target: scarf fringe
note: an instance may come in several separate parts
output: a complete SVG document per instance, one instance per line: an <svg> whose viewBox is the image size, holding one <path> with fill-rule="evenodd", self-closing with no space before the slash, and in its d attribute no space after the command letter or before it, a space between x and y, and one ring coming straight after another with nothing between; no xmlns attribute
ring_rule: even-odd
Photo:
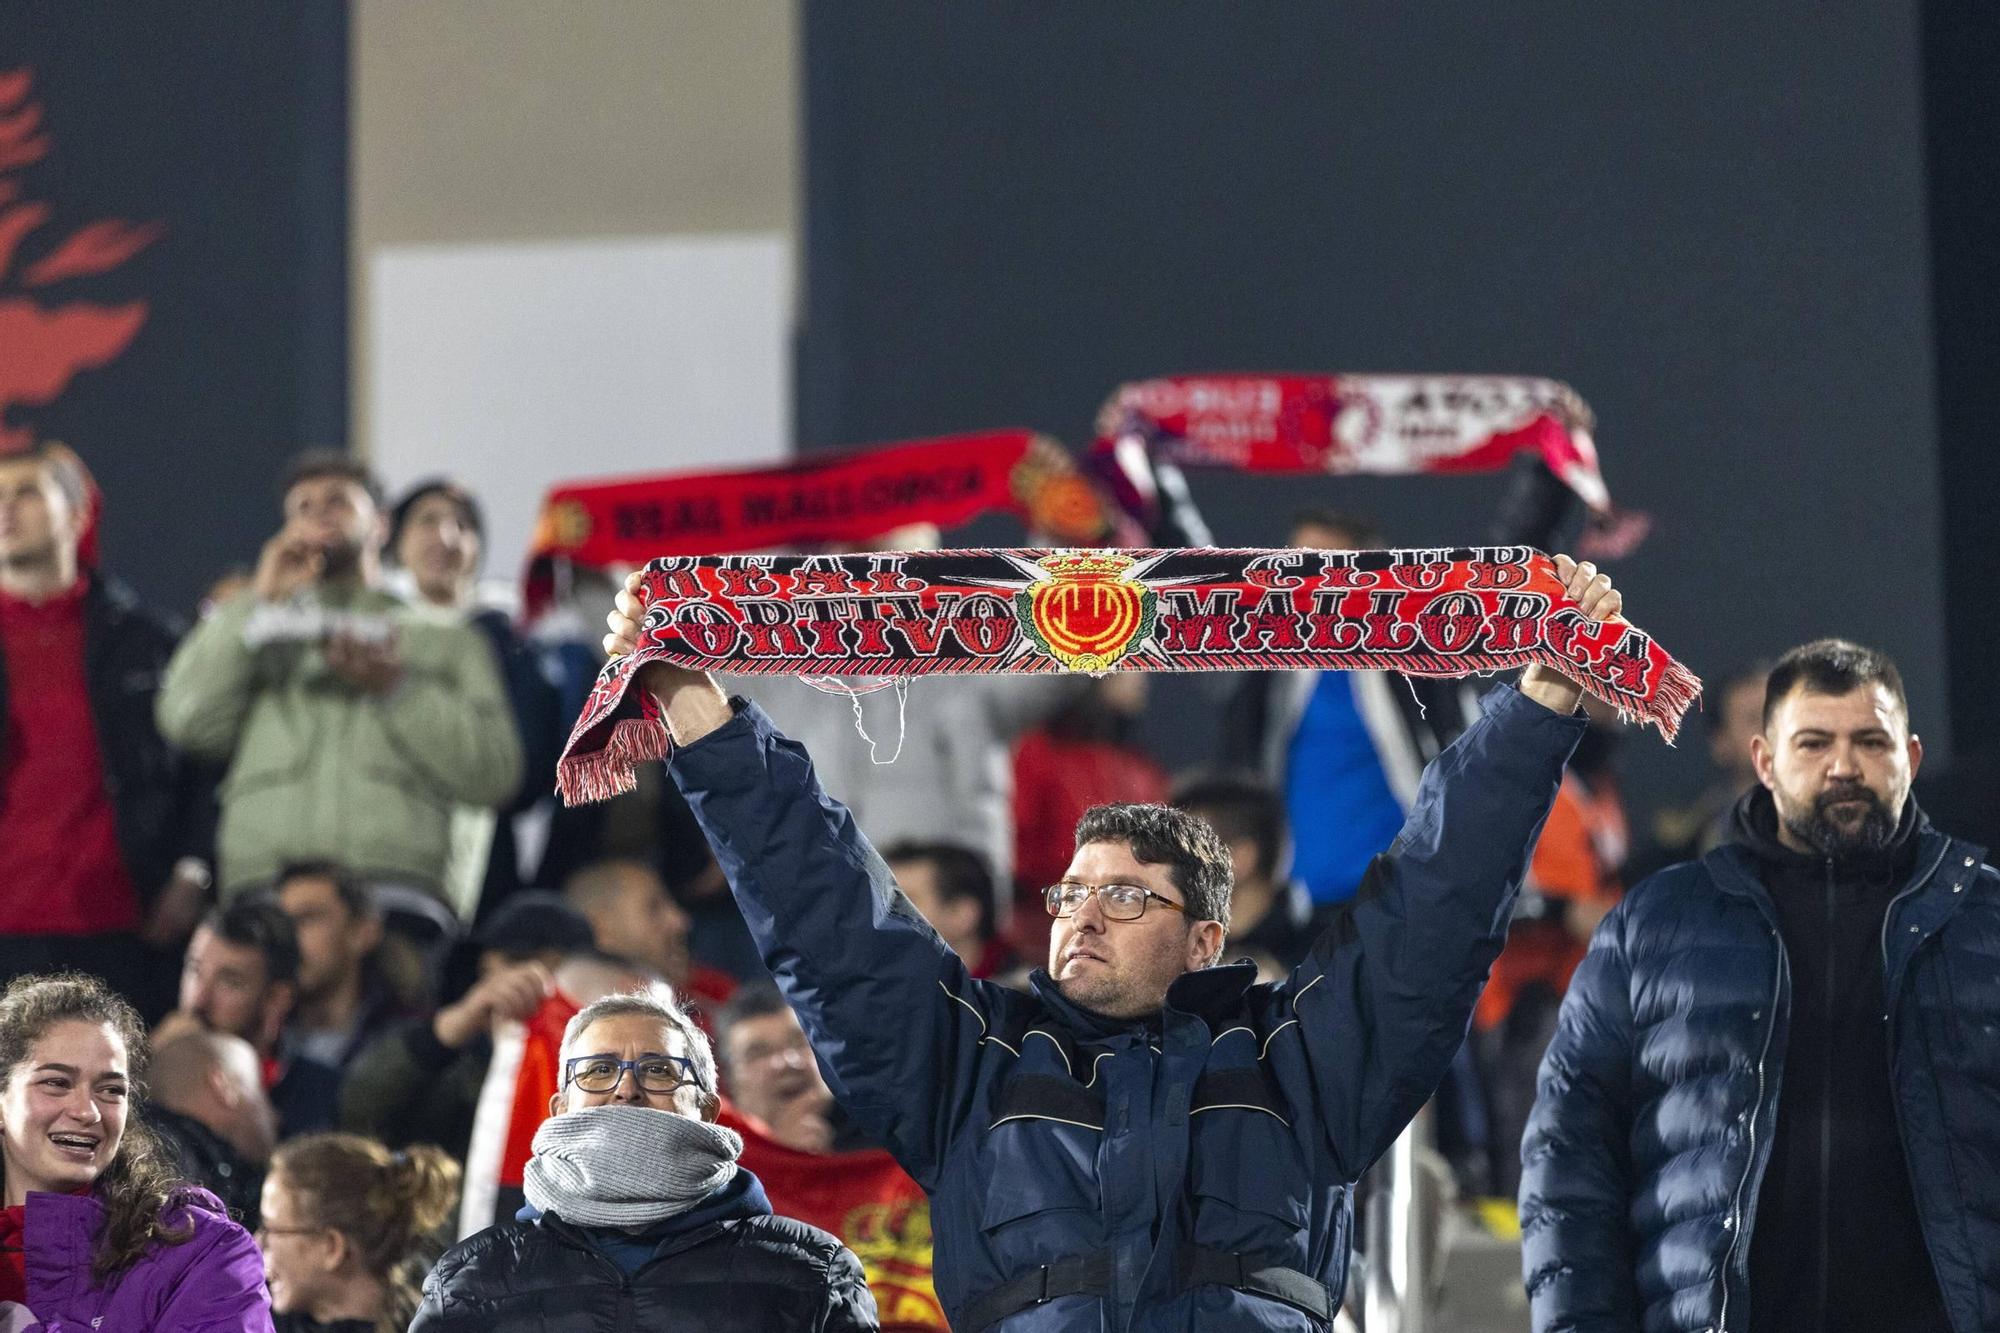
<svg viewBox="0 0 2000 1333"><path fill-rule="evenodd" d="M1658 730L1665 742L1671 746L1677 739L1682 717L1704 688L1700 679L1678 661L1669 660L1652 694L1644 704L1637 709L1638 716ZM1606 702L1625 710L1630 705L1616 698L1605 698ZM1584 685L1600 698L1605 697L1592 680Z"/></svg>
<svg viewBox="0 0 2000 1333"><path fill-rule="evenodd" d="M613 723L602 749L570 753L559 761L557 769L557 789L566 806L607 800L636 789L638 764L665 760L671 752L671 739L664 720L645 717L621 719Z"/></svg>

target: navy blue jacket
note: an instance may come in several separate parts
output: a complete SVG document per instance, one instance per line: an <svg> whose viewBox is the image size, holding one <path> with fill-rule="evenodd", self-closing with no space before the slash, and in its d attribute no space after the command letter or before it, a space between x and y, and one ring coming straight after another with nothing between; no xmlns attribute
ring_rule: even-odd
<svg viewBox="0 0 2000 1333"><path fill-rule="evenodd" d="M1558 1030L1541 1068L1537 1103L1523 1145L1524 1269L1536 1330L1754 1330L1749 1302L1750 1244L1782 1088L1792 987L1775 911L1750 850L1734 843L1644 880L1601 924L1564 1000ZM2000 1327L2000 874L1983 864L1984 850L1926 827L1919 831L1915 873L1888 907L1881 935L1894 1103L1924 1234L1949 1316L1960 1333Z"/></svg>
<svg viewBox="0 0 2000 1333"><path fill-rule="evenodd" d="M1256 985L1250 964L1222 966L1181 976L1153 1022L1109 1021L1070 1004L1040 970L1030 995L974 980L902 895L844 808L821 792L803 748L776 734L756 706L675 756L671 768L724 868L766 962L802 1021L837 1099L932 1194L937 1294L961 1333L980 1333L964 1318L969 1305L1004 1282L1060 1260L1108 1256L1108 1296L1071 1295L1028 1308L993 1326L1009 1333L1059 1329L1306 1330L1326 1327L1294 1305L1223 1284L1180 1281L1182 1247L1192 1245L1311 1275L1337 1300L1348 1262L1348 1189L1426 1101L1462 1041L1477 993L1500 946L1525 864L1582 725L1499 687L1486 717L1429 767L1411 818L1352 904L1284 982Z"/></svg>

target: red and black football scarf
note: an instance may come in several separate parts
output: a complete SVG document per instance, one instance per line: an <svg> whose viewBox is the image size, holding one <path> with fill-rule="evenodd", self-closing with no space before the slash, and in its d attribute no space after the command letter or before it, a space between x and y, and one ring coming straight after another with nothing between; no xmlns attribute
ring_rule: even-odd
<svg viewBox="0 0 2000 1333"><path fill-rule="evenodd" d="M1588 692L1672 737L1700 682L1646 634L1622 618L1590 622L1565 594L1548 556L1524 547L1355 552L1240 549L1136 550L987 550L823 556L682 557L653 561L643 575L644 618L638 649L606 666L576 725L557 774L566 801L598 800L631 788L634 764L666 755L667 733L649 696L627 701L625 689L637 668L653 660L732 674L894 678L941 674L1374 668L1451 678L1540 662L1573 676Z"/></svg>
<svg viewBox="0 0 2000 1333"><path fill-rule="evenodd" d="M1523 453L1537 456L1582 499L1592 514L1592 538L1608 555L1627 552L1645 532L1645 517L1614 509L1599 468L1590 409L1568 385L1540 377L1350 374L1321 375L1229 374L1162 377L1128 384L1116 390L1099 414L1097 453L1115 453L1124 441L1144 448L1151 459L1182 466L1231 468L1251 473L1444 474L1498 470Z"/></svg>
<svg viewBox="0 0 2000 1333"><path fill-rule="evenodd" d="M526 597L530 620L549 597L551 560L561 558L589 567L636 565L657 557L759 551L831 543L870 543L901 527L922 522L953 527L990 512L1012 512L1032 530L1066 543L1093 544L1111 536L1111 515L1059 444L1032 431L1013 429L881 445L861 450L821 453L782 467L624 478L561 485L548 492L532 539Z"/></svg>

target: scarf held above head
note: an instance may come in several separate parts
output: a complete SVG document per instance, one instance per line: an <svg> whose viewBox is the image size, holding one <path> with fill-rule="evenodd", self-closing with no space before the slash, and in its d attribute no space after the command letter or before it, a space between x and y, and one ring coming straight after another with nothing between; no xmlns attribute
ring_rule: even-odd
<svg viewBox="0 0 2000 1333"><path fill-rule="evenodd" d="M1227 549L1145 550L981 550L818 556L674 557L649 563L636 589L644 610L636 650L608 664L581 713L557 774L567 801L599 800L631 788L634 764L667 754L665 725L646 692L625 690L638 668L652 661L735 674L899 678L936 674L1257 670L1388 670L1455 678L1530 664L1552 666L1622 713L1646 720L1670 740L1701 684L1651 637L1620 615L1591 621L1570 596L1548 555L1523 547L1375 551Z"/></svg>
<svg viewBox="0 0 2000 1333"><path fill-rule="evenodd" d="M645 1107L605 1105L552 1116L537 1131L523 1181L524 1195L533 1207L576 1225L630 1228L647 1226L686 1211L735 1178L743 1144L736 1131L686 1116Z"/></svg>

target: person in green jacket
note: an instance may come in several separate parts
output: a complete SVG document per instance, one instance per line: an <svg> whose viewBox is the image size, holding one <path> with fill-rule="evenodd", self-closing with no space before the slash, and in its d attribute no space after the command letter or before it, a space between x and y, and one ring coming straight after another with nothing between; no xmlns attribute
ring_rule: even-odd
<svg viewBox="0 0 2000 1333"><path fill-rule="evenodd" d="M512 798L522 777L522 751L490 649L474 628L419 620L377 583L384 534L379 485L364 465L341 453L310 453L293 464L284 492L284 527L265 544L250 589L229 600L183 642L171 661L156 707L160 732L187 752L228 763L221 793L217 883L225 897L269 884L285 864L306 859L339 862L376 885L440 896L449 852L453 805L497 806Z"/></svg>

